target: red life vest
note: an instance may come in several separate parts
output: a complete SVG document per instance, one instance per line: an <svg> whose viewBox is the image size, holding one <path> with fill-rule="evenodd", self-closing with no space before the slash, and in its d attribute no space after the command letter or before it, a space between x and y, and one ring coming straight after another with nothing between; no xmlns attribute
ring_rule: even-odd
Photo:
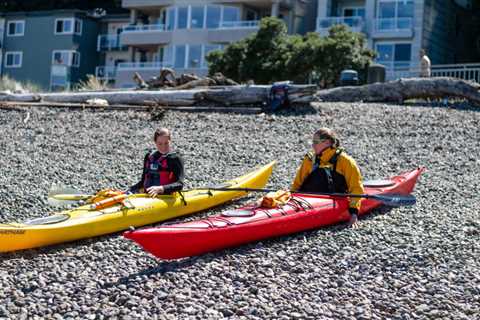
<svg viewBox="0 0 480 320"><path fill-rule="evenodd" d="M152 186L160 186L170 184L178 180L177 179L172 170L168 166L168 162L167 160L168 154L161 154L157 151L151 153L147 158L145 164L145 177L143 186L145 190Z"/></svg>

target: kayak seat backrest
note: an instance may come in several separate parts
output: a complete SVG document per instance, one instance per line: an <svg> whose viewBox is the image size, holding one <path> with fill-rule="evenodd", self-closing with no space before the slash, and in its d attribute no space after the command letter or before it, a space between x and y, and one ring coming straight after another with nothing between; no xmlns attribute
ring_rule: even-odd
<svg viewBox="0 0 480 320"><path fill-rule="evenodd" d="M249 217L255 215L255 211L253 210L237 209L233 209L235 210L228 210L221 213L222 216L227 217Z"/></svg>
<svg viewBox="0 0 480 320"><path fill-rule="evenodd" d="M376 188L383 187L387 187L392 186L396 183L394 181L390 180L367 180L363 182L363 186L366 187Z"/></svg>
<svg viewBox="0 0 480 320"><path fill-rule="evenodd" d="M70 218L70 216L66 214L57 214L51 216L31 219L25 222L22 224L29 225L41 225L52 224L62 222Z"/></svg>

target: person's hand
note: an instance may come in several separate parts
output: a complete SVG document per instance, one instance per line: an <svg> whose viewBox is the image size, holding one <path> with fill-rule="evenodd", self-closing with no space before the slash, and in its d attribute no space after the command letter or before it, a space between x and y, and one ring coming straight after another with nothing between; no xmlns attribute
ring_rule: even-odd
<svg viewBox="0 0 480 320"><path fill-rule="evenodd" d="M348 227L354 229L358 228L359 227L358 222L358 210L354 208L350 208L349 211L350 215L350 219L348 223Z"/></svg>
<svg viewBox="0 0 480 320"><path fill-rule="evenodd" d="M162 186L152 186L146 189L147 193L151 196L159 195L164 193L164 187Z"/></svg>

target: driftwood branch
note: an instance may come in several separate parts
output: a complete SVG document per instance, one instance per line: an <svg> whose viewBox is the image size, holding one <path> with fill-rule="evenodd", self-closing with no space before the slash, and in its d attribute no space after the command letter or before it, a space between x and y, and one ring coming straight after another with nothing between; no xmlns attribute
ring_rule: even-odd
<svg viewBox="0 0 480 320"><path fill-rule="evenodd" d="M440 99L446 97L454 97L466 99L475 104L480 106L480 84L460 79L441 77L437 78L415 78L401 79L385 83L377 83L368 85L351 87L339 87L331 89L318 91L314 97L314 101L370 102L396 102L403 103L404 100L425 98L434 99Z"/></svg>

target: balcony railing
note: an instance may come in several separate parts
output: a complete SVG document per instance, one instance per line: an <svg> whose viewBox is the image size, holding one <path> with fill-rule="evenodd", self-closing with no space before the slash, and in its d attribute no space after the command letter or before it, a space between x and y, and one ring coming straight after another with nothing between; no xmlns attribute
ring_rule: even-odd
<svg viewBox="0 0 480 320"><path fill-rule="evenodd" d="M121 46L119 35L115 34L106 34L102 35L99 35L97 41L97 51L105 51L118 50L122 50L126 49L126 46Z"/></svg>
<svg viewBox="0 0 480 320"><path fill-rule="evenodd" d="M222 21L220 24L219 28L221 29L240 28L257 28L259 25L260 20L253 20L249 21L243 20L245 21Z"/></svg>
<svg viewBox="0 0 480 320"><path fill-rule="evenodd" d="M363 31L365 24L365 19L360 16L356 16L352 17L337 17L317 18L317 31L324 31L330 29L333 25L344 24L348 26L355 31Z"/></svg>
<svg viewBox="0 0 480 320"><path fill-rule="evenodd" d="M114 80L116 76L117 67L113 66L97 66L95 72L96 77L101 80L109 81L110 80Z"/></svg>
<svg viewBox="0 0 480 320"><path fill-rule="evenodd" d="M395 17L397 18L379 18L375 19L375 31L380 32L391 32L404 31L413 29L413 18L401 18Z"/></svg>
<svg viewBox="0 0 480 320"><path fill-rule="evenodd" d="M210 28L208 29L232 29L236 28L240 29L245 28L258 28L259 24L259 20L246 21L248 20L241 20L237 21L221 21L218 27ZM163 31L167 31L167 25L163 24L148 24L144 25L128 25L123 27L123 33L146 32ZM206 29L208 28L203 28Z"/></svg>
<svg viewBox="0 0 480 320"><path fill-rule="evenodd" d="M123 32L127 33L132 32L140 32L159 31L165 31L166 29L166 25L164 24L147 24L143 25L128 25L123 27Z"/></svg>
<svg viewBox="0 0 480 320"><path fill-rule="evenodd" d="M163 68L167 68L165 67L172 68L173 66L174 65L170 62L164 61L154 61L152 62L127 62L119 63L117 68L119 69L117 70L153 70L151 69L157 70Z"/></svg>

